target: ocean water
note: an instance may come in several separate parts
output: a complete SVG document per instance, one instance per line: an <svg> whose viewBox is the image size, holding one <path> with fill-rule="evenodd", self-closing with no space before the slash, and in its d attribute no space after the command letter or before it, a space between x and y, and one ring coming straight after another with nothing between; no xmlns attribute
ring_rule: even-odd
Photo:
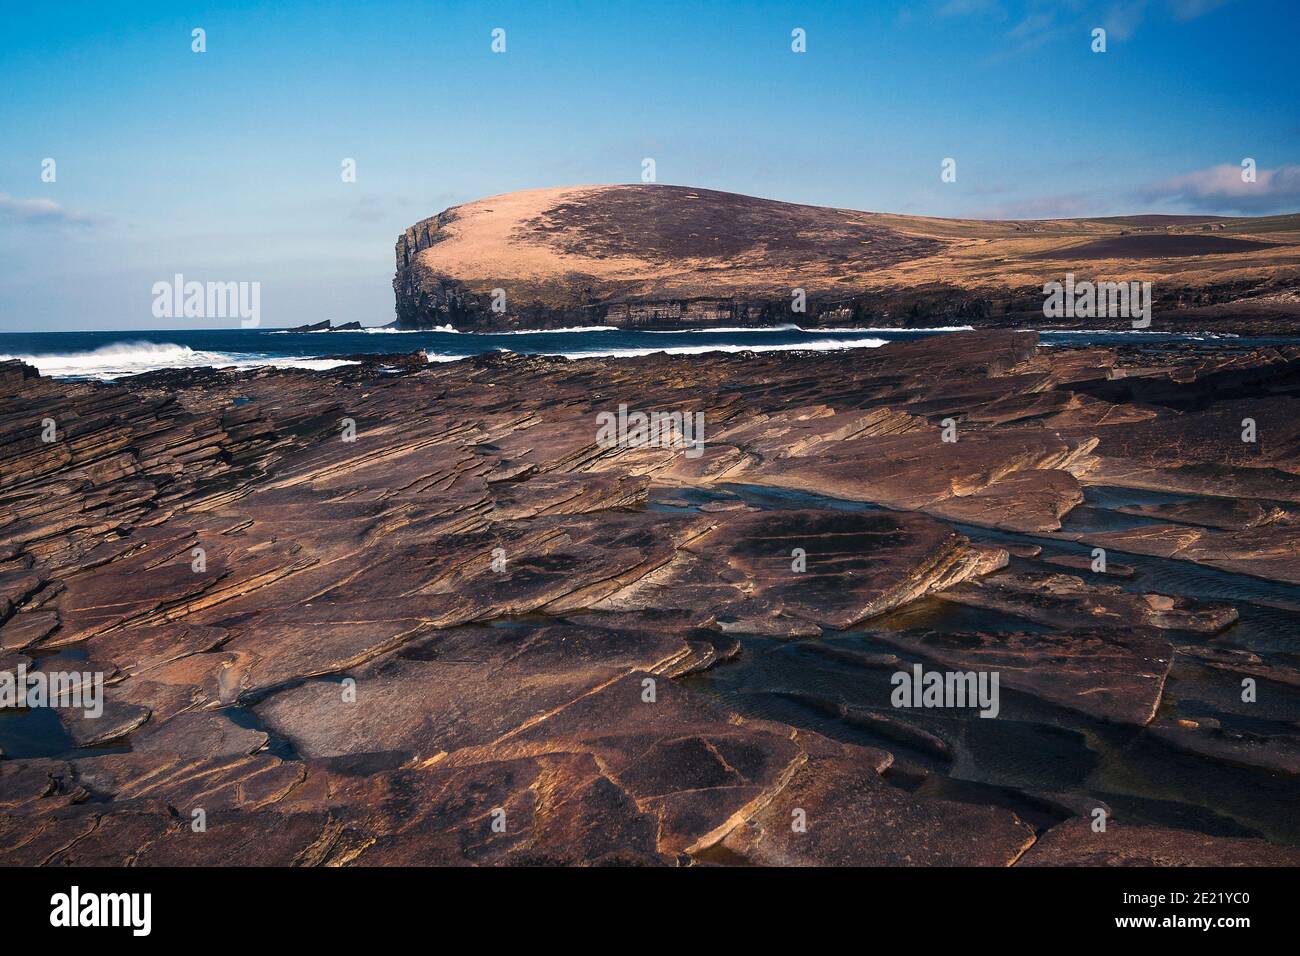
<svg viewBox="0 0 1300 956"><path fill-rule="evenodd" d="M460 333L449 330L411 332L375 327L356 332L297 333L267 329L52 332L0 333L0 360L19 358L51 377L109 379L159 369L205 366L236 367L274 366L325 369L345 363L334 357L425 350L430 361L449 361L501 349L523 354L551 354L572 357L633 357L657 352L696 354L711 351L831 350L880 347L884 343L968 330L969 326L906 330L866 328L808 330L790 325L760 329L723 328L673 331L626 331L603 327L492 334ZM1300 339L1216 337L1210 334L1086 331L1043 333L1044 345L1147 343L1153 345L1209 342L1247 346L1296 342Z"/></svg>

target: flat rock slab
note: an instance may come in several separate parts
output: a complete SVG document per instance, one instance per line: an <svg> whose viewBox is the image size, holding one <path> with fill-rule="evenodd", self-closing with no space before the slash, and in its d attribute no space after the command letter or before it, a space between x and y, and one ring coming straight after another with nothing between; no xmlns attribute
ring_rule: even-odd
<svg viewBox="0 0 1300 956"><path fill-rule="evenodd" d="M1070 535L1078 540L1109 549L1190 561L1231 572L1300 585L1300 525L1290 524L1269 525L1242 531L1221 531L1180 524L1160 524L1119 531L1076 533Z"/></svg>
<svg viewBox="0 0 1300 956"><path fill-rule="evenodd" d="M953 520L985 527L1029 533L1059 530L1061 519L1084 500L1077 477L1067 471L1056 469L1036 469L1015 472L969 495L949 498L925 509L928 513Z"/></svg>
<svg viewBox="0 0 1300 956"><path fill-rule="evenodd" d="M343 826L326 813L290 813L246 811L215 811L207 815L205 832L193 832L188 817L180 818L161 808L107 810L82 808L47 821L33 839L14 845L7 855L0 849L0 859L17 865L88 866L188 866L319 865L345 838ZM4 821L0 819L0 842L3 838Z"/></svg>
<svg viewBox="0 0 1300 956"><path fill-rule="evenodd" d="M566 865L581 864L664 865L677 861L657 848L658 820L641 806L589 754L557 752L535 757L487 761L466 766L437 765L387 770L335 761L312 763L305 783L279 808L283 814L325 814L338 821L339 836L326 857L327 863L367 866L422 865Z"/></svg>
<svg viewBox="0 0 1300 956"><path fill-rule="evenodd" d="M1230 605L1205 603L1186 598L1128 592L1116 585L1090 583L1072 575L1027 573L1001 574L976 584L965 584L951 588L937 595L943 600L1002 612L1065 630L1085 622L1089 628L1111 627L1119 629L1152 628L1214 634L1225 629L1237 620L1238 612Z"/></svg>
<svg viewBox="0 0 1300 956"><path fill-rule="evenodd" d="M112 661L121 673L139 675L187 656L213 650L220 646L229 636L225 630L189 623L177 623L157 626L130 626L91 638L83 645L94 658Z"/></svg>
<svg viewBox="0 0 1300 956"><path fill-rule="evenodd" d="M132 752L137 753L213 758L251 755L266 747L271 738L265 731L237 723L226 711L189 711L160 722L156 720L131 738Z"/></svg>
<svg viewBox="0 0 1300 956"><path fill-rule="evenodd" d="M814 456L785 458L752 465L743 471L743 480L843 498L876 502L900 509L930 509L942 503L988 490L988 495L972 513L981 509L995 520L1007 520L1015 498L1035 497L1034 510L1047 501L1051 512L1062 514L1077 501L1077 484L1045 473L994 490L990 487L1015 472L1048 472L1083 466L1089 459L1095 440L1068 439L1044 430L1029 428L999 434L977 431L949 443L943 440L941 428L898 435L844 440ZM1031 524L1043 524L1045 519L1039 516Z"/></svg>
<svg viewBox="0 0 1300 956"><path fill-rule="evenodd" d="M1104 720L1137 725L1149 724L1157 711L1173 656L1172 645L1151 629L1080 631L1064 634L879 632L875 638L951 671L998 673L1000 690L1011 690Z"/></svg>
<svg viewBox="0 0 1300 956"><path fill-rule="evenodd" d="M1202 498L1186 502L1124 506L1115 510L1125 513L1227 530L1240 531L1267 525L1290 517L1294 512L1275 505L1247 499Z"/></svg>
<svg viewBox="0 0 1300 956"><path fill-rule="evenodd" d="M1195 866L1204 867L1235 866L1300 866L1300 849L1275 845L1259 839L1210 836L1189 831L1143 826L1131 826L1112 819L1103 833L1093 832L1090 820L1072 820L1047 830L1018 862L1018 866L1122 866L1145 867Z"/></svg>
<svg viewBox="0 0 1300 956"><path fill-rule="evenodd" d="M1300 736L1270 736L1217 729L1192 728L1162 724L1148 728L1148 735L1175 749L1208 758L1216 762L1292 777L1300 777Z"/></svg>
<svg viewBox="0 0 1300 956"><path fill-rule="evenodd" d="M633 674L616 681L484 747L470 748L450 754L446 760L453 767L478 762L490 755L500 759L537 756L557 751L588 753L641 806L657 816L661 850L677 853L712 844L769 798L807 754L788 728L729 716L662 679L655 681L653 702L646 698L648 674ZM872 752L876 765L888 765L889 755Z"/></svg>
<svg viewBox="0 0 1300 956"><path fill-rule="evenodd" d="M595 609L707 608L725 629L763 633L816 633L775 622L796 620L819 627L845 628L925 595L987 571L1000 560L970 545L969 540L945 525L914 514L797 510L723 514L714 528L686 543L671 564L593 605Z"/></svg>
<svg viewBox="0 0 1300 956"><path fill-rule="evenodd" d="M459 621L444 615L435 622L445 627L470 620L522 615L535 612L562 613L583 608L668 562L682 545L719 522L712 516L639 513L547 517L494 524L479 531L435 538L420 546L406 547L359 570L345 582L323 591L321 600L355 602L391 598L423 598L431 607L448 604L467 609Z"/></svg>
<svg viewBox="0 0 1300 956"><path fill-rule="evenodd" d="M35 611L15 614L0 626L0 651L21 650L39 642L57 629L60 622L58 613L54 611Z"/></svg>
<svg viewBox="0 0 1300 956"><path fill-rule="evenodd" d="M144 724L150 718L151 710L147 707L129 703L118 702L111 697L103 703L101 713L90 713L82 709L61 708L59 712L60 719L77 747L90 747L123 738Z"/></svg>
<svg viewBox="0 0 1300 956"><path fill-rule="evenodd" d="M1300 666L1289 660L1266 659L1257 654L1239 648L1211 647L1184 645L1176 648L1179 662L1190 660L1201 666L1222 671L1243 677L1247 676L1300 689Z"/></svg>
<svg viewBox="0 0 1300 956"><path fill-rule="evenodd" d="M1034 842L1034 830L1008 810L919 797L887 784L871 767L846 765L845 761L812 759L797 770L788 784L763 809L731 832L720 845L752 864L838 866L1005 866L1013 864Z"/></svg>
<svg viewBox="0 0 1300 956"><path fill-rule="evenodd" d="M466 747L481 746L561 709L632 671L660 672L687 660L694 652L684 633L622 626L598 627L556 623L529 627L465 626L431 634L346 675L355 683L347 688L338 679L310 681L277 693L255 708L268 727L293 741L298 752L308 757L325 757L373 751L377 740L419 759Z"/></svg>
<svg viewBox="0 0 1300 956"><path fill-rule="evenodd" d="M277 803L301 783L307 770L300 762L282 760L269 754L247 755L237 752L214 757L169 754L163 748L77 758L73 763L77 783L100 798L112 797L114 803L146 801L175 807L188 817L192 809L238 809L251 810Z"/></svg>
<svg viewBox="0 0 1300 956"><path fill-rule="evenodd" d="M47 812L67 805L86 796L85 791L77 786L72 766L61 760L40 758L27 760L0 760L0 811L16 814Z"/></svg>

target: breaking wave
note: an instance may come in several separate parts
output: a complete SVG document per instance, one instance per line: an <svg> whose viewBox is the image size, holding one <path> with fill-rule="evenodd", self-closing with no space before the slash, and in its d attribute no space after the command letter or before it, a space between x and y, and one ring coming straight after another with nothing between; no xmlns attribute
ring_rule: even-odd
<svg viewBox="0 0 1300 956"><path fill-rule="evenodd" d="M459 330L448 324L425 329L402 329L386 327L370 327L359 330L367 334L419 334L438 333L464 335L523 335L619 331L615 326L594 326L528 330L518 330L481 333Z"/></svg>
<svg viewBox="0 0 1300 956"><path fill-rule="evenodd" d="M227 367L248 368L260 366L324 369L352 363L341 360L265 356L198 350L172 343L122 342L83 352L0 355L0 360L18 359L37 368L43 376L66 378L93 378L105 380L162 369L199 367Z"/></svg>

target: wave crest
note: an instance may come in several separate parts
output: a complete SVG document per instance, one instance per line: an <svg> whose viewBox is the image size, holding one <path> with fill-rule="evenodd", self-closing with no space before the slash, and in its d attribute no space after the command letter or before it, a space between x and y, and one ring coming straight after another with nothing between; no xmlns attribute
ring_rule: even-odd
<svg viewBox="0 0 1300 956"><path fill-rule="evenodd" d="M43 376L65 378L93 378L105 380L162 369L204 367L225 367L248 368L262 366L308 368L320 370L353 363L344 361L303 358L275 358L252 354L226 353L193 349L188 346L171 343L139 342L115 343L80 352L0 355L0 360L17 359L37 368Z"/></svg>

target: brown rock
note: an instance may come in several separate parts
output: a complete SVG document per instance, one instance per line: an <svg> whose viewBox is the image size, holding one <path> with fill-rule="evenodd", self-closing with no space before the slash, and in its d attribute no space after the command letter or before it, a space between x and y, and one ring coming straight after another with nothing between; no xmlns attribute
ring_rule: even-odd
<svg viewBox="0 0 1300 956"><path fill-rule="evenodd" d="M1264 840L1234 837L1215 837L1187 831L1143 826L1128 826L1119 821L1110 821L1104 833L1093 833L1090 821L1079 819L1060 824L1041 836L1035 844L1017 863L1021 866L1135 866L1141 867L1198 866L1295 866L1300 860L1300 849L1272 845Z"/></svg>

